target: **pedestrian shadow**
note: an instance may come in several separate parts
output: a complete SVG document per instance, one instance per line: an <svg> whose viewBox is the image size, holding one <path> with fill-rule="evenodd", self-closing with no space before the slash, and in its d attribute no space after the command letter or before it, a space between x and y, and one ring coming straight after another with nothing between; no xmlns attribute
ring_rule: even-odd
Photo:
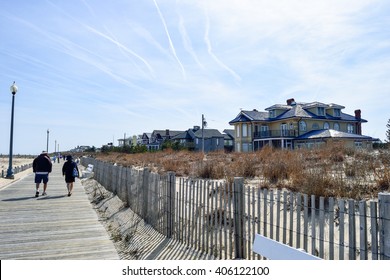
<svg viewBox="0 0 390 280"><path fill-rule="evenodd" d="M34 199L39 200L56 199L67 197L66 193L65 195L47 196L37 198L33 196L13 198L5 199L1 200L5 202L20 201Z"/></svg>
<svg viewBox="0 0 390 280"><path fill-rule="evenodd" d="M20 201L32 199L35 199L35 197L34 197L28 196L30 197L24 197L14 198L4 199L1 201Z"/></svg>
<svg viewBox="0 0 390 280"><path fill-rule="evenodd" d="M37 200L42 200L57 199L67 197L67 194L63 195L59 195L53 196L49 195L37 198Z"/></svg>

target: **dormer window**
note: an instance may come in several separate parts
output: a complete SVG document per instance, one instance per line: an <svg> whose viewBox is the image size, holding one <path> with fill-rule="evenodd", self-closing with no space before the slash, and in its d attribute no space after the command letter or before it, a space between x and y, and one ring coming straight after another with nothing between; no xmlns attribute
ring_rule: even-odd
<svg viewBox="0 0 390 280"><path fill-rule="evenodd" d="M325 115L325 111L324 107L318 107L317 110L318 114L316 115L323 116Z"/></svg>
<svg viewBox="0 0 390 280"><path fill-rule="evenodd" d="M274 118L274 117L275 113L274 115L275 111L274 110L270 110L269 113L269 118Z"/></svg>
<svg viewBox="0 0 390 280"><path fill-rule="evenodd" d="M334 110L334 116L336 117L340 117L341 115L341 110L336 108Z"/></svg>

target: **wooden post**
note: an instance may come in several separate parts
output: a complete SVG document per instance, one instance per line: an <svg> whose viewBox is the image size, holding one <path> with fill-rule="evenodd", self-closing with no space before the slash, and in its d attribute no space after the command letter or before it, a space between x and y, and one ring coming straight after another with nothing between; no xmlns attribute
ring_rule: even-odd
<svg viewBox="0 0 390 280"><path fill-rule="evenodd" d="M379 193L378 195L379 213L379 227L380 231L379 235L380 243L380 255L382 260L390 260L390 193Z"/></svg>
<svg viewBox="0 0 390 280"><path fill-rule="evenodd" d="M372 260L378 260L379 255L378 252L378 221L377 217L378 215L377 206L377 202L375 201L370 201L370 208L371 226L371 230L372 234L371 234L372 254Z"/></svg>
<svg viewBox="0 0 390 280"><path fill-rule="evenodd" d="M176 191L175 189L176 185L175 174L174 172L168 172L167 177L168 181L167 188L167 228L166 237L171 238L173 234L174 230L175 212L175 195Z"/></svg>
<svg viewBox="0 0 390 280"><path fill-rule="evenodd" d="M244 230L243 226L244 206L244 179L241 177L234 177L234 198L233 202L234 220L234 233L235 255L235 259L245 259L244 252Z"/></svg>
<svg viewBox="0 0 390 280"><path fill-rule="evenodd" d="M142 186L143 202L142 200L143 205L142 210L142 218L146 221L144 222L149 223L148 218L148 208L149 206L150 208L148 199L149 181L150 169L148 168L144 168L142 178L143 176Z"/></svg>

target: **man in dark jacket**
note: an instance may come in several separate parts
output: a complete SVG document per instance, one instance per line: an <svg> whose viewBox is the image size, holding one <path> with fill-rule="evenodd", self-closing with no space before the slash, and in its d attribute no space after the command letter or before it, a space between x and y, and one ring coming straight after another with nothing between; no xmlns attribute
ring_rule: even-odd
<svg viewBox="0 0 390 280"><path fill-rule="evenodd" d="M43 151L39 156L34 159L33 164L33 172L35 173L36 193L35 197L39 197L39 191L40 183L43 182L43 191L42 196L46 195L47 184L49 179L49 174L52 170L52 164L51 160L46 151Z"/></svg>

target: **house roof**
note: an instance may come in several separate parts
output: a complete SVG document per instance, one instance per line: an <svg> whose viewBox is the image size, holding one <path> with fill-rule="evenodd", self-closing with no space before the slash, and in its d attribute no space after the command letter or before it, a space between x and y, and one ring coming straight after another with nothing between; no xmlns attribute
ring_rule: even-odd
<svg viewBox="0 0 390 280"><path fill-rule="evenodd" d="M258 121L263 121L268 120L269 113L267 112L260 112L256 110L250 111L242 110L237 116L236 118L229 122L229 124L231 124L239 122Z"/></svg>
<svg viewBox="0 0 390 280"><path fill-rule="evenodd" d="M168 136L173 137L181 133L183 133L183 131L179 131L171 130L165 129L167 130L154 130L153 133L154 135L158 135L158 134L162 137L167 136L167 132L168 132Z"/></svg>
<svg viewBox="0 0 390 280"><path fill-rule="evenodd" d="M235 133L234 129L225 129L223 132L229 137L233 139L234 139L234 131Z"/></svg>
<svg viewBox="0 0 390 280"><path fill-rule="evenodd" d="M337 117L327 114L324 116L320 116L313 113L308 110L310 108L317 107L321 107L343 109L343 106L331 103L332 104L326 104L318 102L312 102L310 103L295 103L292 105L287 105L277 104L270 107L266 108L267 112L262 112L255 110L250 111L242 110L234 119L229 122L230 125L241 122L266 121L273 121L289 119L294 118L308 118L312 119L333 120L361 122L368 122L364 119L358 119L354 116L347 114L341 112L339 117ZM281 109L286 111L281 114L272 118L269 117L269 111L275 109Z"/></svg>
<svg viewBox="0 0 390 280"><path fill-rule="evenodd" d="M174 140L183 139L187 139L202 138L202 129L195 130L193 129L188 129L188 130L184 132L179 134L172 138ZM224 136L216 129L203 129L203 137L206 138L211 138L216 137L223 138Z"/></svg>
<svg viewBox="0 0 390 280"><path fill-rule="evenodd" d="M209 138L218 137L216 138L225 137L216 129L203 129L203 137L205 138ZM195 130L194 134L196 138L202 138L202 131L201 129L196 131Z"/></svg>
<svg viewBox="0 0 390 280"><path fill-rule="evenodd" d="M320 139L326 139L330 138L334 139L338 139L343 138L341 139L368 140L373 141L377 140L369 136L355 134L344 132L339 131L331 129L323 129L319 130L313 130L302 135L294 139L297 140Z"/></svg>
<svg viewBox="0 0 390 280"><path fill-rule="evenodd" d="M189 130L183 132L179 134L178 134L173 137L172 136L172 140L183 139L192 139L191 135L189 134Z"/></svg>

